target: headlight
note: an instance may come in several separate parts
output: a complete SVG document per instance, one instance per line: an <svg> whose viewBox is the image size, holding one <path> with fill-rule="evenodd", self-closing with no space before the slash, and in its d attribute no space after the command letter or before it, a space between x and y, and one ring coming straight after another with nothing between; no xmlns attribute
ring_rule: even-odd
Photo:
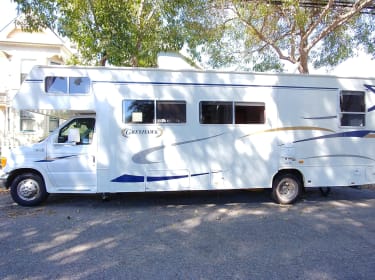
<svg viewBox="0 0 375 280"><path fill-rule="evenodd" d="M5 157L1 157L0 159L0 163L1 163L0 167L3 168L6 166L7 160Z"/></svg>

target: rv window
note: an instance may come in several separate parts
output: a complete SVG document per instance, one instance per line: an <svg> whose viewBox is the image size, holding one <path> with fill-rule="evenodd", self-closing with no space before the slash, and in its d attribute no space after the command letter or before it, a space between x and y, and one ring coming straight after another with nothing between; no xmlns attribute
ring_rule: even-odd
<svg viewBox="0 0 375 280"><path fill-rule="evenodd" d="M156 104L156 119L158 123L186 123L186 102L182 101L157 101Z"/></svg>
<svg viewBox="0 0 375 280"><path fill-rule="evenodd" d="M65 143L68 141L69 131L72 129L76 129L79 133L79 142L75 143L78 145L87 145L92 143L93 135L95 127L95 119L93 118L79 118L73 120L66 125L62 128L60 129L58 137L58 143Z"/></svg>
<svg viewBox="0 0 375 280"><path fill-rule="evenodd" d="M90 87L90 81L88 77L70 77L69 80L69 92L70 94L85 93L89 93Z"/></svg>
<svg viewBox="0 0 375 280"><path fill-rule="evenodd" d="M205 124L232 124L233 114L233 106L232 102L225 102L207 101L204 101L200 102L200 123Z"/></svg>
<svg viewBox="0 0 375 280"><path fill-rule="evenodd" d="M67 93L67 79L68 78L64 77L49 76L45 78L45 92L50 93Z"/></svg>
<svg viewBox="0 0 375 280"><path fill-rule="evenodd" d="M235 105L235 124L264 124L265 122L265 104L263 103L252 103L240 102L236 102Z"/></svg>
<svg viewBox="0 0 375 280"><path fill-rule="evenodd" d="M340 116L341 126L365 126L365 93L362 91L340 91L340 109L341 113Z"/></svg>
<svg viewBox="0 0 375 280"><path fill-rule="evenodd" d="M128 123L138 123L145 124L145 123L149 124L154 122L155 111L154 108L154 101L150 100L124 100L123 103L123 122Z"/></svg>

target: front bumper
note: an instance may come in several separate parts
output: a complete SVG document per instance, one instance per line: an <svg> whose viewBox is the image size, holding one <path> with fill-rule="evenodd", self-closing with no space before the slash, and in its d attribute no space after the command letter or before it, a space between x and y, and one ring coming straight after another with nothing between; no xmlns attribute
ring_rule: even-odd
<svg viewBox="0 0 375 280"><path fill-rule="evenodd" d="M6 182L8 177L8 173L5 173L1 168L0 171L0 188L7 188L6 186Z"/></svg>

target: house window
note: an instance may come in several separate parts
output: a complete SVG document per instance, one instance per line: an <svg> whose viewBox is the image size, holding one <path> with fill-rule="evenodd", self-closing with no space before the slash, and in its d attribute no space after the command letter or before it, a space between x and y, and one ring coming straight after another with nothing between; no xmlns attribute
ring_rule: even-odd
<svg viewBox="0 0 375 280"><path fill-rule="evenodd" d="M62 65L62 62L49 59L51 60L48 61L48 65Z"/></svg>
<svg viewBox="0 0 375 280"><path fill-rule="evenodd" d="M362 127L365 126L365 115L366 111L365 100L365 92L361 91L340 91L340 126L358 126Z"/></svg>
<svg viewBox="0 0 375 280"><path fill-rule="evenodd" d="M51 132L58 128L59 124L59 119L55 117L49 117L49 132Z"/></svg>
<svg viewBox="0 0 375 280"><path fill-rule="evenodd" d="M20 113L20 131L25 132L34 132L36 124L35 115L34 113L28 111L22 110Z"/></svg>

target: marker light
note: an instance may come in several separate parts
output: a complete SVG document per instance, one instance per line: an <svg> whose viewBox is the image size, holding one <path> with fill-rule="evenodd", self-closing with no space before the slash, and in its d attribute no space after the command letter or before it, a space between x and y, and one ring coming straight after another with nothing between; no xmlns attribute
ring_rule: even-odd
<svg viewBox="0 0 375 280"><path fill-rule="evenodd" d="M1 168L4 168L6 166L7 160L5 157L1 157L0 160L1 166L0 164Z"/></svg>

